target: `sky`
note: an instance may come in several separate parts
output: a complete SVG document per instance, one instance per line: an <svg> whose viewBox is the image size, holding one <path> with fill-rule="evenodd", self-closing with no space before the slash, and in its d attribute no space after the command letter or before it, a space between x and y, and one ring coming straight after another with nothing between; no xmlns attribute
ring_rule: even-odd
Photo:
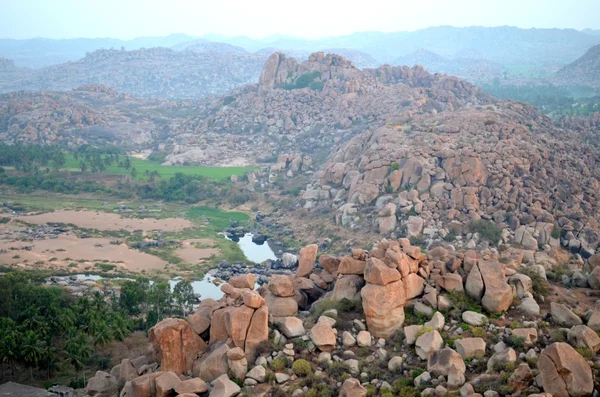
<svg viewBox="0 0 600 397"><path fill-rule="evenodd" d="M308 38L336 36L365 31L411 31L432 26L449 25L460 27L467 26L515 26L523 28L549 28L600 29L600 0L381 0L377 1L333 0L161 0L0 0L0 38L20 39L38 37L56 38L88 38L107 37L125 39L146 36L163 36L178 32L198 36L214 33L229 36L248 36L254 38L262 38L273 35L287 35Z"/></svg>

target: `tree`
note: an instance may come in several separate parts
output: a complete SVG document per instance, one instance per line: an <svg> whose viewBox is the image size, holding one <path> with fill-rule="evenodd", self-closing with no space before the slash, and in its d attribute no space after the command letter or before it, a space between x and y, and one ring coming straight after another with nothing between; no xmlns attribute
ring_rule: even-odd
<svg viewBox="0 0 600 397"><path fill-rule="evenodd" d="M36 369L40 360L43 354L46 347L45 341L40 340L38 336L35 331L29 330L23 336L21 346L21 350L22 358L25 363L30 369L30 376L33 380L33 374L32 369L35 365Z"/></svg>
<svg viewBox="0 0 600 397"><path fill-rule="evenodd" d="M85 373L83 369L89 358L91 353L90 340L88 336L82 333L77 333L68 339L65 345L65 350L71 363L75 369L78 377L80 370L82 375L83 383L86 384Z"/></svg>
<svg viewBox="0 0 600 397"><path fill-rule="evenodd" d="M172 296L169 283L165 281L163 282L156 282L150 287L148 300L151 308L156 314L159 321L163 319L163 317L166 313L170 312L172 304Z"/></svg>
<svg viewBox="0 0 600 397"><path fill-rule="evenodd" d="M63 152L59 150L54 155L52 159L52 168L56 171L57 171L65 166L66 162L66 158Z"/></svg>
<svg viewBox="0 0 600 397"><path fill-rule="evenodd" d="M130 173L130 174L132 178L136 178L137 174L137 171L135 167L132 167Z"/></svg>
<svg viewBox="0 0 600 397"><path fill-rule="evenodd" d="M135 281L125 281L122 287L119 302L120 307L130 314L133 315L139 314L142 310L142 306L146 304L148 296L149 284L147 279L139 278Z"/></svg>
<svg viewBox="0 0 600 397"><path fill-rule="evenodd" d="M190 282L186 280L180 280L175 286L173 292L173 296L179 307L182 312L182 316L186 316L187 312L192 310L193 303L194 297L194 293L193 288Z"/></svg>
<svg viewBox="0 0 600 397"><path fill-rule="evenodd" d="M95 338L94 343L95 346L101 346L105 345L111 341L112 341L112 332L104 321L100 321L93 334L94 338Z"/></svg>
<svg viewBox="0 0 600 397"><path fill-rule="evenodd" d="M83 160L79 163L79 168L80 168L82 173L85 173L87 171L88 167L87 163Z"/></svg>

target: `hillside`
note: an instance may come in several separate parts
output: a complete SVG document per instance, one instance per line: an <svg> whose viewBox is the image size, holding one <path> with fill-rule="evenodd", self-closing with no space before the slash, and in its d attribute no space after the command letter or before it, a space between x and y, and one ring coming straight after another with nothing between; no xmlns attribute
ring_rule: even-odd
<svg viewBox="0 0 600 397"><path fill-rule="evenodd" d="M599 89L600 87L600 45L596 45L588 50L584 55L558 71L553 78L555 82L562 85L583 86Z"/></svg>

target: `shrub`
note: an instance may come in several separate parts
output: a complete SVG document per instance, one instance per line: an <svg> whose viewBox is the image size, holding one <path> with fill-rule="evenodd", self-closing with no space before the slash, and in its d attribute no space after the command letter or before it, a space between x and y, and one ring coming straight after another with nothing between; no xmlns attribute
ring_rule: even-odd
<svg viewBox="0 0 600 397"><path fill-rule="evenodd" d="M373 385L370 384L364 387L367 391L367 397L375 397L377 394L377 388Z"/></svg>
<svg viewBox="0 0 600 397"><path fill-rule="evenodd" d="M435 330L432 327L424 326L417 332L417 337L418 337L426 333Z"/></svg>
<svg viewBox="0 0 600 397"><path fill-rule="evenodd" d="M324 83L319 81L314 81L316 82L312 82L309 87L310 87L311 90L320 91L323 89L324 85Z"/></svg>
<svg viewBox="0 0 600 397"><path fill-rule="evenodd" d="M494 245L498 244L502 236L502 229L497 225L493 222L484 220L480 220L470 223L469 228L470 232L475 233L479 233L480 237L485 240Z"/></svg>
<svg viewBox="0 0 600 397"><path fill-rule="evenodd" d="M266 373L265 378L265 382L267 383L271 383L275 381L276 381L276 379L275 374L271 371L267 370Z"/></svg>
<svg viewBox="0 0 600 397"><path fill-rule="evenodd" d="M551 237L555 239L559 239L561 236L561 229L557 226L555 226L552 231L551 233Z"/></svg>
<svg viewBox="0 0 600 397"><path fill-rule="evenodd" d="M594 351L588 348L575 348L575 349L584 359L588 361L592 359L594 356Z"/></svg>
<svg viewBox="0 0 600 397"><path fill-rule="evenodd" d="M507 339L507 343L518 351L523 349L525 345L525 338L514 335L510 335Z"/></svg>
<svg viewBox="0 0 600 397"><path fill-rule="evenodd" d="M391 162L390 168L390 172L392 172L400 169L400 167L399 163L395 162L393 162L392 164Z"/></svg>
<svg viewBox="0 0 600 397"><path fill-rule="evenodd" d="M452 303L452 307L461 313L465 311L473 311L479 313L483 311L481 304L474 300L470 297L463 291L453 291L448 293L448 297L451 303Z"/></svg>
<svg viewBox="0 0 600 397"><path fill-rule="evenodd" d="M519 272L529 277L532 281L532 290L534 297L537 301L543 301L543 298L547 297L548 293L549 285L546 279L543 278L538 272L531 269L531 268L524 267L520 269L519 268Z"/></svg>
<svg viewBox="0 0 600 397"><path fill-rule="evenodd" d="M298 376L300 376L304 377L312 373L312 369L311 365L308 361L303 359L300 359L293 362L292 368L293 372Z"/></svg>
<svg viewBox="0 0 600 397"><path fill-rule="evenodd" d="M475 337L485 338L487 334L487 333L484 328L480 327L471 327L470 330L472 335Z"/></svg>
<svg viewBox="0 0 600 397"><path fill-rule="evenodd" d="M280 357L273 359L269 364L272 369L276 372L282 371L284 369L288 366L288 359L285 357Z"/></svg>
<svg viewBox="0 0 600 397"><path fill-rule="evenodd" d="M420 395L419 390L415 387L411 385L411 380L403 378L397 378L392 384L392 390L394 395L402 397L419 397Z"/></svg>

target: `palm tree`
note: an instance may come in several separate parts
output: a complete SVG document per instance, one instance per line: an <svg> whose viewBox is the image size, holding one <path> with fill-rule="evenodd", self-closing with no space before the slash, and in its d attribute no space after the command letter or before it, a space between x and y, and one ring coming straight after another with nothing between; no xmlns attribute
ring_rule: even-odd
<svg viewBox="0 0 600 397"><path fill-rule="evenodd" d="M86 383L85 374L83 369L89 358L91 353L90 340L88 336L82 333L78 333L67 340L65 348L67 355L77 374L81 371L84 385Z"/></svg>
<svg viewBox="0 0 600 397"><path fill-rule="evenodd" d="M47 378L50 379L50 375L51 369L55 368L57 363L57 349L53 346L47 344L43 352L42 356L42 360L45 364L47 371Z"/></svg>
<svg viewBox="0 0 600 397"><path fill-rule="evenodd" d="M31 379L33 379L33 375L32 370L33 366L37 367L46 347L46 342L42 340L41 341L35 331L29 330L24 335L22 339L21 348L22 359L29 368L30 372Z"/></svg>
<svg viewBox="0 0 600 397"><path fill-rule="evenodd" d="M124 340L131 331L131 327L130 320L126 318L119 314L119 315L115 316L111 324L111 328L113 332L113 336L114 336L116 340L120 341Z"/></svg>
<svg viewBox="0 0 600 397"><path fill-rule="evenodd" d="M95 339L94 344L96 346L102 346L108 343L112 340L112 335L111 331L107 325L104 321L100 321L97 326L93 335Z"/></svg>

